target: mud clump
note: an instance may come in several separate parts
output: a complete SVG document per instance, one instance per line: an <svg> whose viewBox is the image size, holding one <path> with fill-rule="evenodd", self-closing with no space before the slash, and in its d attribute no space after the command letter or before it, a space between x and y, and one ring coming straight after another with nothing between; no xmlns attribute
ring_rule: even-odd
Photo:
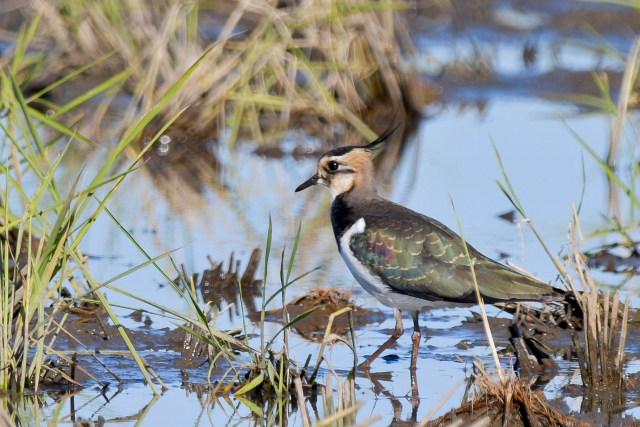
<svg viewBox="0 0 640 427"><path fill-rule="evenodd" d="M319 343L323 341L326 328L330 315L349 306L352 310L355 328L381 322L386 318L385 314L378 310L371 310L356 305L351 298L351 292L333 288L313 290L290 301L286 306L289 318L293 319L316 307L320 307L292 325L292 331L308 341ZM342 337L346 337L350 330L349 320L346 312L335 317L332 327L332 332ZM283 308L265 312L265 320L282 324L283 320ZM249 313L249 318L253 321L260 321L260 312Z"/></svg>

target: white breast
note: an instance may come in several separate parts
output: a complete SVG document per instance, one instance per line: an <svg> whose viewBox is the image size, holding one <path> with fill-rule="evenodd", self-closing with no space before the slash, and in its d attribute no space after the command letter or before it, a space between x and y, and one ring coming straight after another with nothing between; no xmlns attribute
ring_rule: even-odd
<svg viewBox="0 0 640 427"><path fill-rule="evenodd" d="M448 307L454 305L449 303L430 301L394 292L388 285L384 283L380 277L373 273L355 257L349 245L352 236L359 234L364 233L366 225L364 218L360 218L343 235L340 240L340 252L346 264L358 283L369 293L375 297L379 302L387 306L409 311L422 311L430 309Z"/></svg>

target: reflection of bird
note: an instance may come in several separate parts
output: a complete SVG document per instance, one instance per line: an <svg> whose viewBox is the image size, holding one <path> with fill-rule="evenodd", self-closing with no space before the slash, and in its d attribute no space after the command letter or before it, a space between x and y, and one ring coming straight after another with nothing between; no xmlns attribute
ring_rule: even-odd
<svg viewBox="0 0 640 427"><path fill-rule="evenodd" d="M477 302L470 264L465 253L462 238L438 221L382 198L377 193L373 177L372 150L386 139L388 134L365 146L348 146L327 151L318 162L317 173L297 188L296 193L314 185L326 186L332 196L331 219L336 240L342 257L359 284L383 304L395 309L396 327L392 336L360 366L368 368L372 361L404 333L400 309L411 313L414 325L411 368L415 371L420 335L417 313L427 310ZM473 263L480 293L486 303L517 301L552 301L564 299L562 292L536 279L525 276L484 256L467 244Z"/></svg>

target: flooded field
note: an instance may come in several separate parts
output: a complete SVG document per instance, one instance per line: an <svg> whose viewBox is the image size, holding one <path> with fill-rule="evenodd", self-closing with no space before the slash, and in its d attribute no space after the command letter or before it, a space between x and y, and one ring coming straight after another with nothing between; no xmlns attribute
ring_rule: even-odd
<svg viewBox="0 0 640 427"><path fill-rule="evenodd" d="M476 307L441 310L420 314L422 333L417 365L419 401L411 397L411 318L404 316L405 334L366 371L356 370L353 386L347 379L354 365L348 316L340 315L334 322L335 343L326 347L317 377L320 386L305 388L306 401L277 401L263 392L238 396L220 388L250 372L233 370L223 356L211 369L207 352L185 331L179 314L193 315L193 302L180 296L169 280L184 274L177 287L192 288L183 278L192 275L197 303L216 305L215 329L229 332L240 342L256 349L273 337L278 352L284 344L282 306L287 301L290 320L323 302L322 307L292 326L287 338L288 356L310 375L318 357L330 313L351 306L355 329L355 353L360 364L388 339L396 325L392 310L377 302L356 283L337 250L329 216L330 194L316 187L297 194L293 190L313 174L322 152L343 145L344 124L334 123L332 141L295 125L262 142L240 132L236 143L229 143L233 129L187 131L169 128L145 156L145 163L130 174L108 203L109 214L100 214L80 245L94 280L100 284L129 271L102 290L122 325L113 326L101 305L77 307L57 334L55 348L79 363L74 377L83 387L41 384L39 394L6 405L19 425L355 425L424 425L466 402L469 381L480 362L493 377L497 371ZM624 394L595 396L584 391L578 359L570 354L571 334L567 329L547 333L558 367L531 378L532 388L542 394L553 409L586 425L634 426L640 414L637 374L640 370L637 230L633 199L612 188L603 169L586 147L605 159L616 120L594 101L603 94L596 80L607 84L615 104L640 18L636 11L612 4L564 1L484 2L417 2L401 12L416 50L416 71L439 98L423 106L422 116L406 128L404 139L376 157L378 190L386 198L434 218L457 231L456 211L467 241L485 255L520 268L557 287L565 286L552 260L495 180L505 183L496 151L517 197L552 254L564 262L575 208L584 239L579 250L593 256L589 264L598 287L630 298L630 320L624 360L629 380ZM96 148L71 146L55 175L70 188L80 172L79 182L88 182L107 156L109 139ZM631 107L618 155L613 161L617 175L635 191L637 163L637 117ZM509 331L513 311L486 305L502 368L509 371L516 362ZM291 279L313 270L268 303L262 337L259 314L262 302L281 289L281 254L286 272L299 225L301 229ZM154 395L118 332L124 327L137 350L160 379L161 396ZM229 5L221 5L203 25L203 33L217 32L215 14L228 14ZM272 238L266 284L261 283L271 222ZM393 113L380 115L373 129L386 129L395 119ZM170 251L156 262L165 274L150 266L134 268ZM91 203L97 206L107 193L100 189ZM250 360L246 352L234 349L240 363ZM462 425L445 419L438 425ZM69 364L55 356L50 363ZM141 139L140 148L152 139ZM53 149L62 152L61 141Z"/></svg>

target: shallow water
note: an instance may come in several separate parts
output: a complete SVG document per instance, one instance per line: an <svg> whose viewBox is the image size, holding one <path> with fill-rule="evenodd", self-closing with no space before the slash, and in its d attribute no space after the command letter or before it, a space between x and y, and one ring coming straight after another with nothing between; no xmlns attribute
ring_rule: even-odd
<svg viewBox="0 0 640 427"><path fill-rule="evenodd" d="M385 197L439 220L454 230L458 229L450 198L454 201L467 241L492 259L507 254L509 260L551 283L557 279L555 268L526 224L516 225L498 216L514 209L494 181L503 181L492 145L493 140L511 182L528 215L552 251L559 251L567 241L567 226L572 217L572 203L582 203L581 224L585 234L603 226L607 212L607 183L597 163L588 156L568 128L580 135L603 157L608 145L609 119L597 114L577 116L573 105L538 98L576 71L589 71L602 58L586 51L568 47L558 57L552 49L564 33L541 25L559 11L551 7L542 18L533 12L519 25L534 27L510 40L508 32L474 27L462 35L443 30L417 31L414 36L421 53L423 73L436 73L433 63L448 62L466 54L473 40L482 46L490 44L495 74L489 82L464 82L442 79L444 99L426 108L425 116L403 152L393 175L381 183ZM119 221L153 257L167 251L190 272L200 272L210 267L207 255L218 261L227 260L231 251L245 266L254 247L264 248L270 216L273 221L273 242L267 287L267 296L279 288L279 255L286 245L288 257L298 223L302 222L302 236L293 275L322 267L287 290L287 300L319 287L353 288L357 303L386 313L384 320L357 329L357 351L360 361L386 340L395 323L390 311L364 292L354 281L338 253L329 221L329 195L317 187L296 195L294 188L314 173L317 158L267 158L254 154L255 145L247 140L231 150L212 142L206 146L221 163L221 170L208 181L189 185L171 169L150 171L143 168L127 179L126 191L119 192L109 207ZM388 395L374 390L374 380L358 375L356 397L363 405L357 412L358 421L380 413L382 418L376 425L424 417L458 381L467 377L472 358L477 355L490 364L488 347L476 345L465 351L458 344L465 339L475 341L477 334L445 333L470 315L469 309L454 309L421 315L421 322L435 333L421 344L417 370L421 401L417 413L411 407L408 365L411 340L408 332L371 367ZM73 402L64 399L61 414L68 414L74 404L76 417L118 419L119 425L217 425L221 419L230 425L244 425L252 419L251 409L236 400L213 402L194 392L188 392L176 375L167 375L169 390L156 401L134 372L121 393L107 392L109 402L90 386L76 395ZM83 251L91 256L90 266L96 280L107 280L146 260L105 214L83 242ZM173 309L187 312L187 306L157 271L147 268L120 279L115 285ZM109 290L107 296L128 328L144 328L140 323L126 316L141 304ZM575 366L567 364L545 389L549 399L559 396L564 385L577 382ZM344 377L351 368L352 355L346 346L339 344L329 348L333 368ZM522 65L520 42L534 33L539 57L533 68ZM292 356L301 363L311 353L314 361L319 347L293 335ZM319 141L293 130L284 136L283 148L286 153L302 140L310 149L320 146ZM102 153L98 152L65 164L63 173L73 174L83 162L97 163ZM465 386L458 384L455 392L437 412L438 416L460 403ZM218 328L232 329L242 324L242 316L220 316ZM528 85L557 70L560 77L547 85ZM618 33L606 34L619 48L628 48L628 40ZM624 287L634 295L632 304L638 307L636 276ZM598 272L595 277L613 286L622 278ZM170 321L154 315L152 328L175 327ZM609 57L603 63L620 72L622 65ZM273 336L280 328L280 324L268 323L266 333ZM175 141L155 147L166 151L176 149ZM289 425L302 425L298 412L290 417ZM566 398L569 407L579 408L580 398ZM586 243L585 250L609 240L603 238ZM167 271L173 271L167 258L159 263ZM514 12L500 9L497 20ZM50 415L56 406L51 401L44 412ZM268 309L280 307L279 297ZM411 329L410 319L405 319L406 330ZM586 185L583 192L583 158ZM170 351L161 357L174 357Z"/></svg>

